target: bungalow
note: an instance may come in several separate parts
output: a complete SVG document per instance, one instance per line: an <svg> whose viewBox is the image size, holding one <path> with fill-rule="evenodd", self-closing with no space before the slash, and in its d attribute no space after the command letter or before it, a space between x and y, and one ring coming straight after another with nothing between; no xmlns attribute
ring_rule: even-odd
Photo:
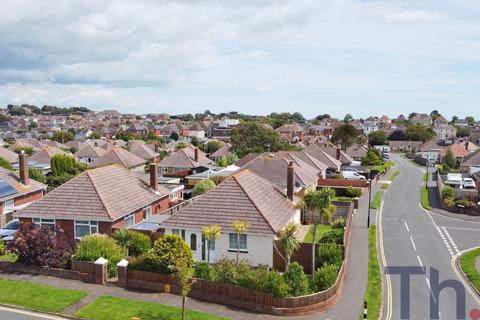
<svg viewBox="0 0 480 320"><path fill-rule="evenodd" d="M341 162L342 165L351 165L353 161L355 160L338 147L329 142L318 145L323 151L332 157ZM304 149L305 150L311 150L315 148L310 146Z"/></svg>
<svg viewBox="0 0 480 320"><path fill-rule="evenodd" d="M85 145L78 151L74 154L79 160L81 162L86 164L90 164L108 152L106 150L97 146L89 144L88 144L86 145Z"/></svg>
<svg viewBox="0 0 480 320"><path fill-rule="evenodd" d="M341 159L341 150L337 148L336 151L336 157L332 156L326 152L326 144L322 144L322 146L315 144L313 144L303 149L303 152L325 164L330 171L339 172L341 168L342 163L337 157Z"/></svg>
<svg viewBox="0 0 480 320"><path fill-rule="evenodd" d="M129 228L149 217L153 214L161 213L169 208L169 190L159 186L156 180L157 174L156 164L150 164L150 184L144 182L137 173L118 165L112 165L86 171L77 176L50 192L42 199L15 213L14 217L18 218L23 222L33 222L41 226L47 226L55 229L63 229L67 238L72 244L83 236L96 233L111 234L115 228Z"/></svg>
<svg viewBox="0 0 480 320"><path fill-rule="evenodd" d="M226 158L227 156L232 155L231 149L231 145L227 143L226 143L216 151L210 155L210 160L211 158L214 163L218 163L222 158Z"/></svg>
<svg viewBox="0 0 480 320"><path fill-rule="evenodd" d="M395 141L391 140L390 142L389 140L389 147L391 151L414 151L418 150L422 147L423 143L423 141Z"/></svg>
<svg viewBox="0 0 480 320"><path fill-rule="evenodd" d="M129 134L138 135L136 136L142 137L146 137L148 133L148 129L145 125L141 124L133 124L125 131Z"/></svg>
<svg viewBox="0 0 480 320"><path fill-rule="evenodd" d="M246 259L253 265L259 264L273 266L274 243L277 232L283 228L288 222L300 223L300 210L295 207L293 191L293 171L287 176L291 178L287 184L289 186L286 194L272 183L249 170L245 170L231 176L212 190L201 196L166 219L160 226L165 229L165 234L175 234L181 236L191 248L195 261L205 261L207 256L207 249L202 236L202 227L209 226L215 224L221 228L221 237L211 244L210 263L224 257L234 259L239 248L240 254L240 259ZM240 235L239 243L232 227L233 221L243 221L247 223L247 231Z"/></svg>
<svg viewBox="0 0 480 320"><path fill-rule="evenodd" d="M51 160L54 155L68 155L72 156L71 154L64 151L58 148L54 147L45 146L45 147L38 151L33 154L30 158L30 162L36 166L46 167L48 166L49 167L51 163Z"/></svg>
<svg viewBox="0 0 480 320"><path fill-rule="evenodd" d="M464 157L462 162L461 165L462 170L472 173L480 171L480 149L478 149L478 150Z"/></svg>
<svg viewBox="0 0 480 320"><path fill-rule="evenodd" d="M91 168L97 168L114 164L120 165L128 169L131 169L137 172L143 172L147 161L124 149L114 146L114 147L98 158L91 164Z"/></svg>
<svg viewBox="0 0 480 320"><path fill-rule="evenodd" d="M29 178L28 162L28 158L26 154L20 154L17 161L19 164L19 176L13 172L0 167L0 227L4 225L13 218L15 212L29 205L36 200L43 198L43 196L47 186L35 180Z"/></svg>
<svg viewBox="0 0 480 320"><path fill-rule="evenodd" d="M158 160L160 156L157 152L155 152L153 148L146 144L138 144L131 148L131 153L132 153L141 158L148 161L153 160Z"/></svg>
<svg viewBox="0 0 480 320"><path fill-rule="evenodd" d="M287 137L289 142L297 142L302 141L305 135L304 129L298 124L296 123L292 123L294 124L285 124L274 130L277 132L277 133L286 137Z"/></svg>
<svg viewBox="0 0 480 320"><path fill-rule="evenodd" d="M346 149L346 154L348 155L356 161L361 161L366 155L368 151L368 149L366 146L362 145L360 146L355 144Z"/></svg>
<svg viewBox="0 0 480 320"><path fill-rule="evenodd" d="M159 162L159 167L160 173L166 174L170 174L177 173L183 171L191 171L193 172L195 168L212 164L212 160L206 157L205 153L196 148L189 146L186 147L178 150L165 158Z"/></svg>

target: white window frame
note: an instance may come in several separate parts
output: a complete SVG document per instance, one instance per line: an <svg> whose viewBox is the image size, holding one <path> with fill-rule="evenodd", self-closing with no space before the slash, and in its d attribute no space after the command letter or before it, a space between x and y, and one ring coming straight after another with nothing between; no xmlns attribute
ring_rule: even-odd
<svg viewBox="0 0 480 320"><path fill-rule="evenodd" d="M237 234L235 233L229 233L229 251L237 251L236 243L237 241ZM245 234L240 234L240 252L248 252L247 235Z"/></svg>
<svg viewBox="0 0 480 320"><path fill-rule="evenodd" d="M97 234L98 234L98 221L91 221L75 220L74 223L74 235L75 239L82 239L80 238L86 235ZM85 227L85 226L89 228L89 233L84 235L80 237L77 236L77 226L81 226Z"/></svg>
<svg viewBox="0 0 480 320"><path fill-rule="evenodd" d="M152 206L150 205L143 207L144 219L149 218L152 214Z"/></svg>
<svg viewBox="0 0 480 320"><path fill-rule="evenodd" d="M45 226L49 227L53 227L52 230L55 231L56 229L56 223L55 219L36 218L33 218L33 223L41 228L41 227Z"/></svg>
<svg viewBox="0 0 480 320"><path fill-rule="evenodd" d="M160 173L164 174L168 172L168 168L166 167L159 167L159 169Z"/></svg>
<svg viewBox="0 0 480 320"><path fill-rule="evenodd" d="M135 225L135 213L133 212L125 216L124 217L124 224L125 228L128 228L134 225ZM127 225L127 220L129 220L132 219L132 224L128 226Z"/></svg>
<svg viewBox="0 0 480 320"><path fill-rule="evenodd" d="M3 214L10 213L14 211L14 199L12 199L4 201L3 206ZM9 206L6 204L10 204L11 202L11 205Z"/></svg>

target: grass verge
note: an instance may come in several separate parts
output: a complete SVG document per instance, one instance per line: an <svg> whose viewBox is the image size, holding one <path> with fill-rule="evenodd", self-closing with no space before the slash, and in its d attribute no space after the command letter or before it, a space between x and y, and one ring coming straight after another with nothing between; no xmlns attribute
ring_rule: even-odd
<svg viewBox="0 0 480 320"><path fill-rule="evenodd" d="M381 189L388 189L389 185L388 183L383 183L381 187Z"/></svg>
<svg viewBox="0 0 480 320"><path fill-rule="evenodd" d="M0 302L6 304L20 306L35 310L51 312L61 312L69 306L79 301L87 295L88 292L66 289L55 288L51 286L31 283L23 281L4 279L0 279Z"/></svg>
<svg viewBox="0 0 480 320"><path fill-rule="evenodd" d="M383 199L384 192L382 191L381 191L376 192L376 193L372 199L371 204L371 208L374 209L378 209L380 207L382 199Z"/></svg>
<svg viewBox="0 0 480 320"><path fill-rule="evenodd" d="M120 298L108 296L103 296L98 298L88 305L76 312L75 316L85 318L99 320L108 320L112 319L121 320L129 320L135 317L144 320L152 320L156 319L169 320L176 320L181 318L181 308L148 302ZM186 312L186 319L210 320L225 319L225 318L212 315L205 313L188 310Z"/></svg>
<svg viewBox="0 0 480 320"><path fill-rule="evenodd" d="M379 263L377 255L376 236L376 226L371 224L369 232L369 246L368 279L367 288L365 294L364 299L368 304L368 312L367 319L379 319L379 315L381 306L382 294L382 280ZM362 313L359 319L363 319L363 308Z"/></svg>
<svg viewBox="0 0 480 320"><path fill-rule="evenodd" d="M460 256L459 263L461 268L469 280L478 291L480 291L480 274L476 267L476 260L479 255L480 257L480 248L478 248L463 254L464 255Z"/></svg>
<svg viewBox="0 0 480 320"><path fill-rule="evenodd" d="M429 193L428 189L423 186L420 188L421 196L421 201L422 207L428 210L431 210L431 206L429 197Z"/></svg>
<svg viewBox="0 0 480 320"><path fill-rule="evenodd" d="M392 181L396 180L394 179L399 176L400 172L401 171L397 170L395 171L394 171L392 175L388 178L388 180Z"/></svg>
<svg viewBox="0 0 480 320"><path fill-rule="evenodd" d="M318 242L324 233L329 231L332 229L332 225L318 224L317 228L316 237L316 242ZM304 242L308 243L312 243L313 241L313 225L311 225L309 231L306 235L303 241Z"/></svg>

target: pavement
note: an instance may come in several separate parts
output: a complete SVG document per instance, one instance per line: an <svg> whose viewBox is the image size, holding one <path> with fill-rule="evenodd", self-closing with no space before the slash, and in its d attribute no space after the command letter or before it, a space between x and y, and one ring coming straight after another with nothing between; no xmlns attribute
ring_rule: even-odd
<svg viewBox="0 0 480 320"><path fill-rule="evenodd" d="M365 196L360 199L359 208L354 215L348 255L348 265L341 295L334 306L327 310L302 316L296 316L294 319L309 320L357 319L364 309L362 309L367 281L368 255L368 230L366 226L368 210L368 198ZM58 278L38 275L0 273L0 277L50 285L55 287L88 291L89 295L84 299L68 308L65 313L72 316L76 311L100 296L107 295L176 306L181 306L181 298L177 295L144 291L127 290L113 286L103 286ZM257 314L244 310L192 299L188 299L187 308L210 313L234 319L292 319L292 317L283 317L261 314ZM37 318L22 314L12 316L12 311L5 311L0 309L0 319L49 319L37 314ZM372 197L380 188L382 183L376 183L372 189ZM372 210L371 223L375 222L374 210Z"/></svg>
<svg viewBox="0 0 480 320"><path fill-rule="evenodd" d="M435 314L430 314L429 306L438 302L440 311L438 319L457 319L456 308L456 295L453 289L442 290L438 298L430 288L435 287L433 268L439 271L439 282L446 280L454 280L465 288L466 310L466 319L472 308L478 308L480 304L480 299L471 289L455 266L455 260L462 251L480 245L480 222L462 220L460 216L450 216L424 210L420 204L420 187L423 183L423 176L424 170L413 165L398 155L392 153L392 159L396 164L395 170L400 170L400 174L390 186L385 194L382 209L379 213L379 240L380 262L383 270L384 288L383 319L435 319ZM401 296L401 289L400 276L396 274L385 275L386 266L391 267L410 267L417 268L424 274L410 275L410 305L407 309L407 295ZM401 308L409 311L409 315L405 314L401 316ZM432 181L429 186L434 186Z"/></svg>

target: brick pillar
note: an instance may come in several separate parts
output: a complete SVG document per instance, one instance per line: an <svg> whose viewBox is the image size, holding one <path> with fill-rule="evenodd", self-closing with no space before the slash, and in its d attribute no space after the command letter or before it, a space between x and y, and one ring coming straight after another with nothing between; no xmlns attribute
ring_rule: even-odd
<svg viewBox="0 0 480 320"><path fill-rule="evenodd" d="M106 284L107 279L107 275L108 269L107 271L108 260L104 258L101 257L94 262L95 266L95 283L98 284L102 284L102 285Z"/></svg>
<svg viewBox="0 0 480 320"><path fill-rule="evenodd" d="M358 209L359 205L359 198L357 197L353 199L354 205L354 209Z"/></svg>
<svg viewBox="0 0 480 320"><path fill-rule="evenodd" d="M127 271L128 261L124 259L121 260L121 261L117 263L117 267L118 285L119 287L123 287L126 288L127 286Z"/></svg>

